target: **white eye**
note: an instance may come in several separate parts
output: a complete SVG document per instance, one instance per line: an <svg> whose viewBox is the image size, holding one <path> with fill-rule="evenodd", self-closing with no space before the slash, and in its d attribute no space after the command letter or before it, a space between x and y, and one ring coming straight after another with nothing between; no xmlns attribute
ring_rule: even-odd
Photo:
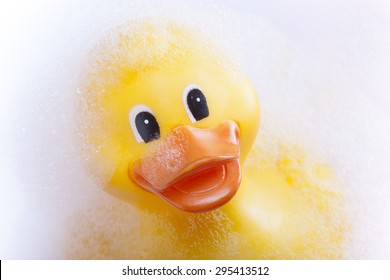
<svg viewBox="0 0 390 280"><path fill-rule="evenodd" d="M137 142L143 142L147 143L160 138L160 129L157 121L151 109L144 105L138 105L133 107L129 114L129 120L132 130Z"/></svg>
<svg viewBox="0 0 390 280"><path fill-rule="evenodd" d="M194 123L209 116L209 111L206 98L202 91L198 86L194 84L190 84L184 89L183 94L183 102L187 113L191 121Z"/></svg>

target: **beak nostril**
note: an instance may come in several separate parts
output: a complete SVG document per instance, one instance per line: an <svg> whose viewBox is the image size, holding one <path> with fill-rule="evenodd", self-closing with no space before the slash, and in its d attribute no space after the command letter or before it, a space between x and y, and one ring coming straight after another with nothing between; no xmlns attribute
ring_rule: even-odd
<svg viewBox="0 0 390 280"><path fill-rule="evenodd" d="M220 130L221 136L223 136L223 140L229 143L237 145L238 143L240 135L240 134L238 126L235 122L231 121L228 121L222 124L221 123Z"/></svg>

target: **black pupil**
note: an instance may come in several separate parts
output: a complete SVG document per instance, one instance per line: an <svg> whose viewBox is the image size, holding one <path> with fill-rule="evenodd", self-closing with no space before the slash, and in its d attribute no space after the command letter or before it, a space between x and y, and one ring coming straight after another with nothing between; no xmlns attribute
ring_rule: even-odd
<svg viewBox="0 0 390 280"><path fill-rule="evenodd" d="M201 90L195 88L195 89L190 90L190 91L187 96L187 102L189 109L191 112L196 121L198 121L205 118L209 116L209 112L207 102L205 97Z"/></svg>
<svg viewBox="0 0 390 280"><path fill-rule="evenodd" d="M141 137L145 143L155 140L159 138L160 138L160 129L156 119L151 113L147 112L141 112L136 115L135 121L136 127Z"/></svg>

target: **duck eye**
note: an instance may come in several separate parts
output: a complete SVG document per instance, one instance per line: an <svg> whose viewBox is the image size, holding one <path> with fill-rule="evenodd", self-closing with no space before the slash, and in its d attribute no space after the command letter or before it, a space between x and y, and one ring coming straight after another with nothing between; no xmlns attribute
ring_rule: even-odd
<svg viewBox="0 0 390 280"><path fill-rule="evenodd" d="M197 121L201 120L209 116L209 111L206 98L201 90L197 85L193 85L193 84L186 87L183 93L183 101L188 115L193 123Z"/></svg>
<svg viewBox="0 0 390 280"><path fill-rule="evenodd" d="M129 120L135 137L138 142L143 142L147 143L160 138L160 129L157 121L151 110L147 106L139 105L134 107L131 111L129 115Z"/></svg>

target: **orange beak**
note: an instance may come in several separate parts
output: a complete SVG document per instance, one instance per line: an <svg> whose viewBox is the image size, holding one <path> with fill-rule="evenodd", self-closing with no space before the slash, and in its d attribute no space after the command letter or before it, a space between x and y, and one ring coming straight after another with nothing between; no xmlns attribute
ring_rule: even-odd
<svg viewBox="0 0 390 280"><path fill-rule="evenodd" d="M151 153L129 165L129 176L138 186L159 196L174 206L182 210L190 212L203 212L213 210L227 203L237 191L241 180L241 170L239 158L240 152L239 140L240 134L238 126L234 121L227 121L215 128L205 129L194 128L189 126L181 126L173 129L163 141L153 148Z"/></svg>

